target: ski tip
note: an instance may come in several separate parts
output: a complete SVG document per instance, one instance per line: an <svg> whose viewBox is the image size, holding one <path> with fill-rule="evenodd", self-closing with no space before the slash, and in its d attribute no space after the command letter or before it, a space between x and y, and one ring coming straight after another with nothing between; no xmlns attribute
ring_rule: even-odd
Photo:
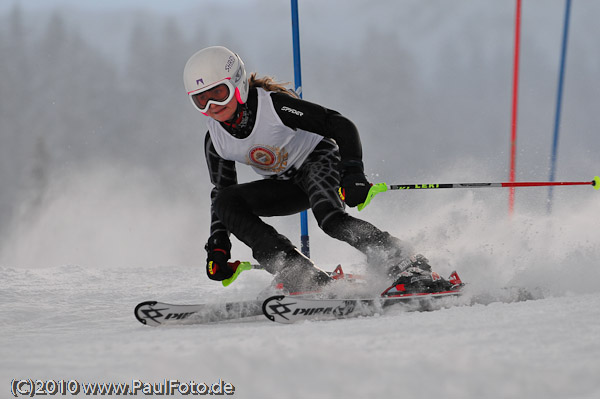
<svg viewBox="0 0 600 399"><path fill-rule="evenodd" d="M147 301L139 303L134 310L134 314L137 320L141 323L145 325L147 325L147 319L141 315L142 311L141 308L146 307L144 306L149 306L151 307L156 305L158 301Z"/></svg>
<svg viewBox="0 0 600 399"><path fill-rule="evenodd" d="M268 319L272 321L276 321L276 315L282 315L283 310L285 310L285 307L282 308L282 306L279 302L285 299L286 295L277 295L268 298L263 302L262 309L263 313ZM284 317L285 320L285 316Z"/></svg>

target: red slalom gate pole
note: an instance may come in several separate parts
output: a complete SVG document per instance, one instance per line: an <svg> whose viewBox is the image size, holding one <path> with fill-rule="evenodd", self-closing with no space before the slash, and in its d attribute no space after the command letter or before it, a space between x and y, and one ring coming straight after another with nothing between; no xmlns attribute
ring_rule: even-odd
<svg viewBox="0 0 600 399"><path fill-rule="evenodd" d="M512 112L511 129L511 140L510 163L510 172L509 179L511 183L515 181L516 159L517 120L518 100L519 67L520 39L521 11L521 0L516 0L515 33L514 55L513 78ZM509 214L512 215L514 208L514 198L515 194L514 189L515 186L507 186L512 187L509 192Z"/></svg>

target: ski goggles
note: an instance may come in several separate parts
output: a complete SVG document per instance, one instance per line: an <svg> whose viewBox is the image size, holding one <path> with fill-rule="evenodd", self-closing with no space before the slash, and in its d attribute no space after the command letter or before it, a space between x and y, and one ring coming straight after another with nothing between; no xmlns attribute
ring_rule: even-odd
<svg viewBox="0 0 600 399"><path fill-rule="evenodd" d="M229 79L228 78L202 89L198 92L195 91L188 93L191 100L196 109L197 109L204 114L208 111L211 104L220 105L225 105L231 101L236 91Z"/></svg>

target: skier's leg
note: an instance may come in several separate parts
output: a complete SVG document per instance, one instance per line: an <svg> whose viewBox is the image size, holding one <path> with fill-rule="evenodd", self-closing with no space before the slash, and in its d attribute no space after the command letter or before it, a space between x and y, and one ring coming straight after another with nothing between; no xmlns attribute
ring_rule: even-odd
<svg viewBox="0 0 600 399"><path fill-rule="evenodd" d="M353 217L347 214L337 192L339 185L339 174L336 167L340 159L337 144L324 139L308 158L295 176L294 180L308 196L313 213L320 227L329 235L340 240L344 241L366 254L368 263L373 266L377 274L385 276L388 282L403 282L401 286L420 291L431 291L450 284L431 271L427 259L421 255L414 255L413 249L406 243L379 229L370 223ZM414 287L409 286L414 283Z"/></svg>
<svg viewBox="0 0 600 399"><path fill-rule="evenodd" d="M308 196L312 210L317 222L324 232L332 237L346 242L366 255L368 264L381 268L384 273L390 268L406 261L412 253L412 248L406 243L377 228L369 222L350 216L344 209L344 205L337 193L340 177L337 166L340 159L337 145L325 138L308 158L295 176L294 180L304 191Z"/></svg>
<svg viewBox="0 0 600 399"><path fill-rule="evenodd" d="M294 245L284 236L278 233L274 228L263 221L259 216L280 216L298 213L308 207L308 199L299 187L287 180L276 180L266 179L243 184L235 185L221 189L213 201L213 209L219 219L232 234L251 248L253 252L253 256L269 273L276 274L279 279L289 291L300 291L309 289L317 285L325 284L330 280L328 275L314 265L312 261L298 251Z"/></svg>
<svg viewBox="0 0 600 399"><path fill-rule="evenodd" d="M273 227L261 220L260 216L280 216L293 214L307 208L308 200L302 191L289 181L265 179L246 183L234 185L220 189L213 200L213 211L226 228L240 240L253 249L266 237L275 236L277 232Z"/></svg>

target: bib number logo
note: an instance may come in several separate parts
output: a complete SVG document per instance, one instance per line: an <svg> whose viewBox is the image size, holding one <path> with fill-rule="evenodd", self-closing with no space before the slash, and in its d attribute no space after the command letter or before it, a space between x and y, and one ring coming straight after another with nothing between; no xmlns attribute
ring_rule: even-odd
<svg viewBox="0 0 600 399"><path fill-rule="evenodd" d="M283 147L282 149L276 147L266 146L254 146L248 151L247 160L248 164L262 170L277 174L286 170L288 162L288 154Z"/></svg>
<svg viewBox="0 0 600 399"><path fill-rule="evenodd" d="M267 167L273 165L276 161L276 154L271 150L261 146L252 148L249 152L249 156L252 162L259 165Z"/></svg>

